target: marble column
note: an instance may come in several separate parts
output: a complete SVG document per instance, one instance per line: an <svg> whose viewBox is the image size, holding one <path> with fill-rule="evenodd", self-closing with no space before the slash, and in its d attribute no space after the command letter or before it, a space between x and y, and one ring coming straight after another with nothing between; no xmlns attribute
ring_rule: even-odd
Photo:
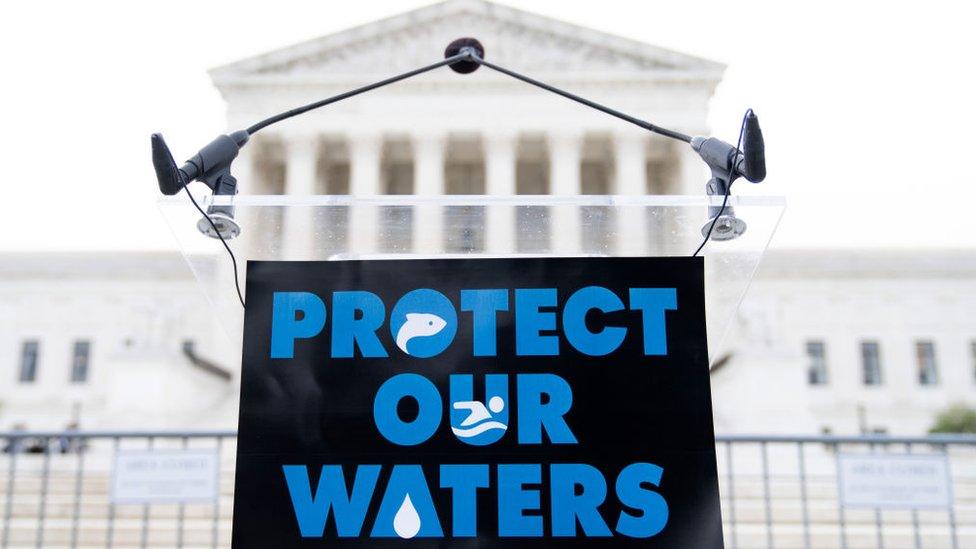
<svg viewBox="0 0 976 549"><path fill-rule="evenodd" d="M284 143L285 161L285 181L284 192L291 197L306 197L318 194L316 173L319 141L317 136L309 135L295 135L287 137ZM310 205L293 205L286 207L283 218L282 259L289 260L314 259L317 246L315 239L315 222L316 208Z"/></svg>
<svg viewBox="0 0 976 549"><path fill-rule="evenodd" d="M350 194L355 198L363 198L374 197L381 194L380 170L381 166L382 138L379 134L350 134L349 141L350 165ZM361 256L365 254L376 254L379 250L378 240L379 232L379 211L377 206L358 204L349 210L349 252L351 256Z"/></svg>
<svg viewBox="0 0 976 549"><path fill-rule="evenodd" d="M615 182L614 193L623 196L636 197L648 194L646 162L646 136L644 132L621 132L614 135ZM616 212L617 237L615 248L616 253L622 255L646 255L650 252L649 245L649 217L655 213L642 206L623 205Z"/></svg>
<svg viewBox="0 0 976 549"><path fill-rule="evenodd" d="M246 146L241 149L238 156L234 161L232 167L232 175L237 179L238 194L267 194L264 190L265 182L256 180L257 172L255 168L255 157L257 153L257 149L261 146L261 141L249 144L252 148Z"/></svg>
<svg viewBox="0 0 976 549"><path fill-rule="evenodd" d="M704 196L706 185L710 177L710 171L702 159L690 146L678 144L672 161L677 164L678 179L673 186L672 193L696 196ZM684 216L685 221L680 227L676 221L671 228L678 237L678 242L675 251L683 251L690 248L689 254L699 245L702 239L700 229L708 217L707 207L702 207L696 212L690 212Z"/></svg>
<svg viewBox="0 0 976 549"><path fill-rule="evenodd" d="M421 199L440 196L446 193L445 176L445 159L446 135L439 133L425 133L414 136L412 141L414 180L414 194ZM412 220L413 226L413 252L418 253L439 253L445 248L444 209L436 205L422 205L414 208Z"/></svg>
<svg viewBox="0 0 976 549"><path fill-rule="evenodd" d="M238 195L252 195L267 194L264 188L264 182L256 180L256 175L259 171L255 169L256 151L262 145L259 141L242 148L238 156L234 161L232 167L232 174L237 180ZM254 253L260 253L261 249L260 243L269 240L264 228L258 225L260 217L254 207L237 206L233 215L241 227L241 247L247 257L251 257Z"/></svg>
<svg viewBox="0 0 976 549"><path fill-rule="evenodd" d="M583 136L581 132L565 131L549 135L550 175L550 194L557 196L576 196L581 194L581 159ZM579 207L566 205L550 207L550 247L552 252L558 255L577 255L581 248L581 236L580 227L581 213Z"/></svg>
<svg viewBox="0 0 976 549"><path fill-rule="evenodd" d="M486 194L492 196L514 196L516 191L517 134L513 132L496 132L484 136L486 171ZM491 254L503 254L516 252L516 218L514 206L497 204L489 207L486 213L486 251Z"/></svg>
<svg viewBox="0 0 976 549"><path fill-rule="evenodd" d="M675 155L675 160L678 165L678 180L671 191L675 194L698 196L705 192L705 188L710 176L709 170L700 156L689 145L677 143Z"/></svg>

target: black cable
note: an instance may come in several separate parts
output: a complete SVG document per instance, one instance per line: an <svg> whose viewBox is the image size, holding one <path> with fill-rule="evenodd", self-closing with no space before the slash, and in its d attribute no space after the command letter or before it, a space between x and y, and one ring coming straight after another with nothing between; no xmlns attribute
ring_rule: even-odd
<svg viewBox="0 0 976 549"><path fill-rule="evenodd" d="M476 55L471 54L470 58L479 64L532 85L551 92L623 120L652 132L685 142L690 143L692 138L688 135L661 127L626 114L622 112L537 80L519 73L499 66L484 60Z"/></svg>
<svg viewBox="0 0 976 549"><path fill-rule="evenodd" d="M715 226L718 220L724 212L730 193L734 177L735 166L737 157L741 150L742 141L744 134L746 119L753 112L751 108L745 112L741 124L740 131L734 153L731 157L728 175L729 180L727 184L720 209L718 213L712 221L706 234L703 240L696 250L691 256L696 258L709 240Z"/></svg>
<svg viewBox="0 0 976 549"><path fill-rule="evenodd" d="M424 67L403 73L341 94L286 111L256 123L246 129L250 136L268 126L287 119L330 104L421 74L443 66L467 59L469 54L464 52Z"/></svg>
<svg viewBox="0 0 976 549"><path fill-rule="evenodd" d="M704 238L696 250L691 256L696 258L708 241L717 221L724 211L729 197L730 195L731 181L727 186L719 212L712 221Z"/></svg>
<svg viewBox="0 0 976 549"><path fill-rule="evenodd" d="M198 204L189 190L188 185L184 183L183 188L192 203L203 216L207 220L225 248L231 259L233 267L235 285L238 297L243 309L246 308L239 282L238 268L235 255L218 229L212 219Z"/></svg>

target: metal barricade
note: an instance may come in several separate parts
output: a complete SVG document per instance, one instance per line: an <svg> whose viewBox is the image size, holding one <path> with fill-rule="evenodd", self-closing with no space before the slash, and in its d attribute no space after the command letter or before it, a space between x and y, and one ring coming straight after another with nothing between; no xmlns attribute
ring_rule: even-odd
<svg viewBox="0 0 976 549"><path fill-rule="evenodd" d="M730 549L777 548L976 548L976 436L889 437L883 436L731 436L717 436L717 453L726 545ZM236 440L235 432L14 432L0 433L0 547L228 547L230 543ZM915 454L944 455L949 463L952 503L946 509L879 509L847 508L842 505L838 487L838 455ZM217 497L211 501L175 503L116 503L111 488L115 456L122 450L212 449L219 464Z"/></svg>
<svg viewBox="0 0 976 549"><path fill-rule="evenodd" d="M976 435L941 435L925 437L854 436L772 436L732 435L716 437L726 547L731 549L774 548L954 548L976 547ZM920 455L946 456L951 503L945 508L870 508L844 506L839 486L839 456L880 455Z"/></svg>

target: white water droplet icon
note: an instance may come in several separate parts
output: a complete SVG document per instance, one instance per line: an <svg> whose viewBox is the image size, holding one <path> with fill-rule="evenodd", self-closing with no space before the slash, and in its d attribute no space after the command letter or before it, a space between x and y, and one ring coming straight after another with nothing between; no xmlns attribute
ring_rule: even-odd
<svg viewBox="0 0 976 549"><path fill-rule="evenodd" d="M393 525L394 530L398 536L404 539L410 539L417 535L421 526L420 517L410 498L408 493L397 512L394 518Z"/></svg>

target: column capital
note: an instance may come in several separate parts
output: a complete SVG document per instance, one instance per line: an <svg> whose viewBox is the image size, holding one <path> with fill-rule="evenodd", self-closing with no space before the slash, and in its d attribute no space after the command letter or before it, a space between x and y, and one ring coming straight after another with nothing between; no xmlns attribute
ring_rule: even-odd
<svg viewBox="0 0 976 549"><path fill-rule="evenodd" d="M316 171L319 141L317 135L296 134L288 136L284 139L285 173L285 193L293 195L311 195L317 193Z"/></svg>
<svg viewBox="0 0 976 549"><path fill-rule="evenodd" d="M303 132L301 133L295 132L282 134L281 139L286 154L305 153L316 151L321 141L321 135L317 133L311 133Z"/></svg>
<svg viewBox="0 0 976 549"><path fill-rule="evenodd" d="M366 150L375 149L379 150L383 143L384 137L382 133L378 131L370 131L360 130L347 133L347 139L350 150Z"/></svg>
<svg viewBox="0 0 976 549"><path fill-rule="evenodd" d="M519 132L515 129L509 129L496 129L484 132L482 135L482 140L486 148L493 147L507 147L517 144L519 137Z"/></svg>
<svg viewBox="0 0 976 549"><path fill-rule="evenodd" d="M431 143L446 142L448 138L448 133L446 130L432 129L425 129L421 130L415 130L410 132L409 137L412 142L418 142Z"/></svg>
<svg viewBox="0 0 976 549"><path fill-rule="evenodd" d="M414 167L414 195L433 196L445 194L445 178L444 167L447 139L447 134L442 132L421 132L412 136L412 140Z"/></svg>
<svg viewBox="0 0 976 549"><path fill-rule="evenodd" d="M585 132L581 129L577 128L561 128L547 132L547 140L550 147L582 147Z"/></svg>
<svg viewBox="0 0 976 549"><path fill-rule="evenodd" d="M578 195L581 191L581 183L580 176L583 139L583 132L575 129L563 131L558 131L548 134L548 140L550 152L550 193L556 195Z"/></svg>
<svg viewBox="0 0 976 549"><path fill-rule="evenodd" d="M646 174L647 146L649 138L644 131L621 131L613 133L615 168L615 184L614 193L628 195L641 195L647 193L647 178Z"/></svg>
<svg viewBox="0 0 976 549"><path fill-rule="evenodd" d="M415 158L432 155L443 155L448 143L448 136L447 132L439 131L420 131L410 135L411 144Z"/></svg>
<svg viewBox="0 0 976 549"><path fill-rule="evenodd" d="M647 131L645 130L634 128L619 128L612 131L611 135L615 146L638 143L645 146L650 140L650 138Z"/></svg>

